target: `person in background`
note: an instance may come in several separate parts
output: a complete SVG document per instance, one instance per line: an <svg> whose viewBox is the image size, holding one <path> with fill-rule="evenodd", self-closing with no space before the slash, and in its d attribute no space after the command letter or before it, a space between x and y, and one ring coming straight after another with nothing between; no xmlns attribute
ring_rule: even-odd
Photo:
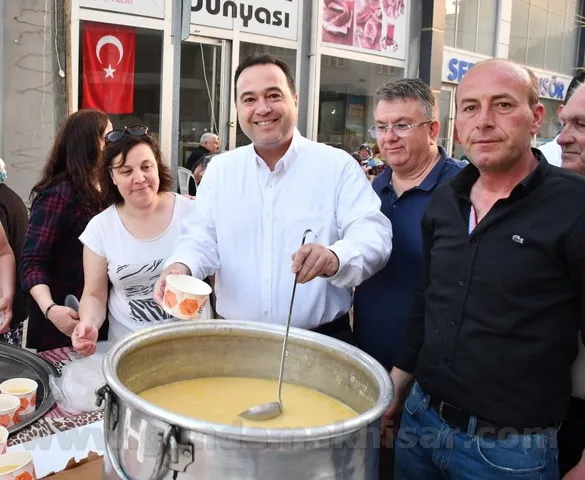
<svg viewBox="0 0 585 480"><path fill-rule="evenodd" d="M189 169L193 173L195 180L190 179L189 186L189 196L195 196L196 194L197 187L200 183L202 174L206 166L204 162L205 157L218 152L220 147L220 141L218 136L210 132L206 132L201 137L199 146L192 151L185 164L185 168Z"/></svg>
<svg viewBox="0 0 585 480"><path fill-rule="evenodd" d="M28 211L20 196L6 185L7 175L5 162L0 159L0 223L3 227L14 256L16 264L16 271L18 271L22 248L26 232L28 220ZM15 274L15 279L14 294L12 302L12 320L7 331L3 331L0 327L0 341L6 342L15 346L22 346L23 334L23 323L26 319L28 315L26 304L25 297L21 290L19 276Z"/></svg>
<svg viewBox="0 0 585 480"><path fill-rule="evenodd" d="M572 368L572 393L566 418L559 431L559 467L561 475L565 474L578 463L585 448L585 347L579 339L579 354ZM585 86L581 85L575 89L560 114L560 118L563 128L557 140L562 150L561 167L581 175L585 175L585 113Z"/></svg>
<svg viewBox="0 0 585 480"><path fill-rule="evenodd" d="M386 169L387 165L384 161L379 147L377 143L372 150L373 157L370 159L369 164L370 169L369 173L375 178L379 175Z"/></svg>
<svg viewBox="0 0 585 480"><path fill-rule="evenodd" d="M199 146L194 149L189 156L185 164L185 167L194 172L195 166L198 160L201 159L207 155L218 152L220 148L220 141L218 136L210 132L207 132L202 135L200 139Z"/></svg>
<svg viewBox="0 0 585 480"><path fill-rule="evenodd" d="M296 276L298 301L293 309L291 324L354 343L348 313L351 306L351 289L382 268L390 256L392 234L390 222L380 211L380 201L355 161L343 150L309 140L301 136L295 126L298 118L298 97L290 68L281 60L269 55L254 55L245 58L237 68L234 83L240 127L253 143L216 157L207 169L198 193L194 211L185 220L181 236L155 289L155 299L161 304L166 276L171 272L187 274L201 279L214 274L218 316L283 325L287 320L291 291ZM311 229L306 245L300 246L305 229Z"/></svg>
<svg viewBox="0 0 585 480"><path fill-rule="evenodd" d="M562 148L558 142L559 136L558 134L554 139L538 147L539 149L544 155L550 164L560 167L561 165L561 160ZM565 105L568 103L574 92L577 88L585 82L585 71L581 72L572 79L568 87L563 103L558 108L557 113L560 118Z"/></svg>
<svg viewBox="0 0 585 480"><path fill-rule="evenodd" d="M109 324L108 341L115 342L138 330L175 320L152 299L154 285L180 233L182 220L192 211L193 202L181 195L171 192L172 178L169 168L165 164L156 141L149 136L147 127L135 128L131 131L114 130L107 135L100 181L104 203L110 206L91 220L79 238L84 245L83 261L85 282L79 310L79 321L72 334L73 347L83 355L95 354L99 331L108 316Z"/></svg>
<svg viewBox="0 0 585 480"><path fill-rule="evenodd" d="M370 129L371 136L375 138L388 166L384 172L375 179L372 185L382 202L381 210L392 223L394 232L392 255L384 268L356 288L354 296L354 333L358 347L375 358L390 371L398 354L403 346L406 327L415 296L422 279L422 266L423 248L420 226L424 211L436 187L445 182L461 171L464 163L448 157L444 149L437 144L440 128L436 99L428 86L421 80L407 78L381 87L376 93L374 112L375 125ZM392 456L393 450L390 444L381 452L380 479L391 478L393 465Z"/></svg>
<svg viewBox="0 0 585 480"><path fill-rule="evenodd" d="M407 329L404 347L397 357L391 372L396 394L385 418L395 414L415 373L416 380L406 399L396 446L396 479L444 478L488 480L506 478L529 480L558 480L557 429L565 418L571 392L571 366L578 353L577 334L584 334L585 267L583 246L585 242L585 178L550 165L539 150L529 148L534 134L541 128L545 112L539 101L538 80L532 71L511 61L498 59L479 62L463 78L456 91L456 125L462 144L471 162L453 179L436 189L422 220L423 254L423 281Z"/></svg>
<svg viewBox="0 0 585 480"><path fill-rule="evenodd" d="M91 218L102 210L97 173L97 167L105 140L105 135L113 128L105 113L95 110L80 110L67 118L57 134L40 181L33 188L31 194L32 206L19 268L22 291L30 294L29 309L29 318L26 343L27 347L42 351L71 345L70 337L78 321L78 313L63 304L66 296L70 294L80 297L84 285L82 258L83 247L79 238Z"/></svg>
<svg viewBox="0 0 585 480"><path fill-rule="evenodd" d="M217 152L205 155L198 160L195 164L193 172L194 174L194 185L192 179L190 179L189 190L189 194L191 197L195 197L197 189L199 186L207 168L212 159L217 155L222 152Z"/></svg>
<svg viewBox="0 0 585 480"><path fill-rule="evenodd" d="M14 255L9 243L6 233L2 225L0 225L0 341L3 341L2 335L7 333L10 328L12 320L12 308L15 291L15 278L16 274L15 265L16 264Z"/></svg>

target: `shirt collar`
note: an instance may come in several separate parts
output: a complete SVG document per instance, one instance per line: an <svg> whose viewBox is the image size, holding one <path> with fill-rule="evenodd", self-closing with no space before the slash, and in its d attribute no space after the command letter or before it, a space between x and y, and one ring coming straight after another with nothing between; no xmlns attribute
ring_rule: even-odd
<svg viewBox="0 0 585 480"><path fill-rule="evenodd" d="M413 188L425 191L431 191L438 185L441 175L443 169L447 160L447 155L445 150L442 146L438 146L440 157L437 163L422 181L420 185ZM384 189L388 189L391 187L392 169L389 167L382 172Z"/></svg>
<svg viewBox="0 0 585 480"><path fill-rule="evenodd" d="M537 148L532 148L531 150L538 163L537 167L531 172L516 186L514 190L526 192L534 188L540 181L550 170L550 165L543 154ZM468 198L472 187L480 175L479 170L470 162L457 176L453 178L451 185L455 192L460 196Z"/></svg>
<svg viewBox="0 0 585 480"><path fill-rule="evenodd" d="M293 137L289 147L281 159L277 163L274 171L277 172L282 169L287 170L296 157L298 153L300 145L300 141L301 135L296 126L293 133ZM252 143L251 150L253 155L259 168L268 168L266 164L262 158L257 154Z"/></svg>

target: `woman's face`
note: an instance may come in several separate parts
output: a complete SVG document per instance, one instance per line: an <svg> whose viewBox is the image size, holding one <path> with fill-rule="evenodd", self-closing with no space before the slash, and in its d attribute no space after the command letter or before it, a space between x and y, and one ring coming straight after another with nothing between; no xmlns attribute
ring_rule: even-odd
<svg viewBox="0 0 585 480"><path fill-rule="evenodd" d="M112 171L112 178L125 202L136 207L143 207L147 206L156 198L159 188L160 181L158 171L158 166L153 151L149 145L142 143L133 147L128 153L124 162L121 154L114 159Z"/></svg>
<svg viewBox="0 0 585 480"><path fill-rule="evenodd" d="M105 145L105 137L113 128L112 123L108 120L106 128L100 138L100 146L102 151Z"/></svg>

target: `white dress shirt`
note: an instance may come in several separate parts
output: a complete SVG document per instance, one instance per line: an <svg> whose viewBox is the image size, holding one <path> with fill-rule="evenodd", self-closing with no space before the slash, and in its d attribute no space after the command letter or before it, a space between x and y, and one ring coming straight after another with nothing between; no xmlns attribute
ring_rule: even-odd
<svg viewBox="0 0 585 480"><path fill-rule="evenodd" d="M339 271L330 278L316 278L297 287L291 322L293 326L309 329L327 323L347 313L351 305L351 290L385 266L391 253L392 231L390 221L380 211L380 201L358 163L344 151L306 139L295 129L291 146L272 172L256 154L252 144L215 157L208 167L197 193L194 211L183 221L182 232L166 265L176 262L186 264L194 276L201 279L216 273L215 288L218 315L226 319L256 321L285 325L294 279L291 269L293 253L299 250L304 230L310 228L316 236L308 235L306 243L320 243L330 248L339 258Z"/></svg>
<svg viewBox="0 0 585 480"><path fill-rule="evenodd" d="M558 167L561 167L562 157L561 159L562 151L561 146L557 142L558 136L553 139L553 140L542 145L538 148L544 155L549 163Z"/></svg>

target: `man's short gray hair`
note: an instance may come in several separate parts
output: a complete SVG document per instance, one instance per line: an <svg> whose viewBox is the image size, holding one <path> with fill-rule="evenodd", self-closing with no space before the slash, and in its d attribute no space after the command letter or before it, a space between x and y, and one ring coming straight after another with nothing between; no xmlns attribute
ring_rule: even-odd
<svg viewBox="0 0 585 480"><path fill-rule="evenodd" d="M203 134L200 139L200 144L202 144L210 141L214 139L217 135L213 133L209 132L207 132Z"/></svg>
<svg viewBox="0 0 585 480"><path fill-rule="evenodd" d="M439 116L439 111L436 99L428 85L418 78L405 78L385 85L377 90L375 98L375 109L381 101L412 100L418 102L421 106L425 120L437 120Z"/></svg>

